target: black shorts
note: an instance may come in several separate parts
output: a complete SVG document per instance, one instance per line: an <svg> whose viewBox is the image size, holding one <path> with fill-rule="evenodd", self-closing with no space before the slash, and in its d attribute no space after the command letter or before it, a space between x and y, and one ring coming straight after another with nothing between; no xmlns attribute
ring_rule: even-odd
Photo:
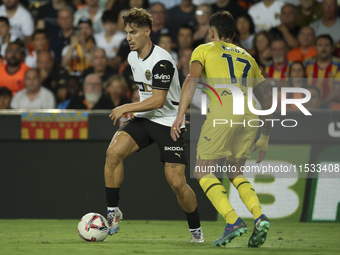
<svg viewBox="0 0 340 255"><path fill-rule="evenodd" d="M126 123L120 127L118 131L123 131L129 134L137 144L139 146L139 150L145 148L155 142L158 146L161 153L161 161L171 163L179 163L187 165L185 150L184 134L185 128L181 129L180 139L179 137L175 142L170 135L171 127L164 126L144 118L133 117Z"/></svg>

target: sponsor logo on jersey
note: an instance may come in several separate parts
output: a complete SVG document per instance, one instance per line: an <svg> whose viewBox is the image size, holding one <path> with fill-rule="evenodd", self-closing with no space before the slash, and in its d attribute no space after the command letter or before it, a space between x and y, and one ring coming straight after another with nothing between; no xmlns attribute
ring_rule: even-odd
<svg viewBox="0 0 340 255"><path fill-rule="evenodd" d="M146 79L149 80L151 79L151 74L150 70L146 70L145 75Z"/></svg>
<svg viewBox="0 0 340 255"><path fill-rule="evenodd" d="M164 67L165 70L166 68L166 64L162 65L164 64L160 64L160 67Z"/></svg>
<svg viewBox="0 0 340 255"><path fill-rule="evenodd" d="M172 76L168 75L160 74L162 75L156 74L154 76L155 79L168 80L170 80L171 77Z"/></svg>
<svg viewBox="0 0 340 255"><path fill-rule="evenodd" d="M164 151L184 151L183 147L178 147L180 146L174 147L164 146Z"/></svg>

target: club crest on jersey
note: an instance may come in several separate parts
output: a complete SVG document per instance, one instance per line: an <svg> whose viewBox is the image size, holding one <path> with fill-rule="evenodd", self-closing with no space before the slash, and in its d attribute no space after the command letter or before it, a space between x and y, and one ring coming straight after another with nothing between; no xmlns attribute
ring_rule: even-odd
<svg viewBox="0 0 340 255"><path fill-rule="evenodd" d="M152 94L152 85L150 85L145 83L139 82L141 83L136 83L139 90L139 91L144 92L151 92Z"/></svg>
<svg viewBox="0 0 340 255"><path fill-rule="evenodd" d="M146 70L145 75L146 79L149 80L151 79L151 74L150 70Z"/></svg>

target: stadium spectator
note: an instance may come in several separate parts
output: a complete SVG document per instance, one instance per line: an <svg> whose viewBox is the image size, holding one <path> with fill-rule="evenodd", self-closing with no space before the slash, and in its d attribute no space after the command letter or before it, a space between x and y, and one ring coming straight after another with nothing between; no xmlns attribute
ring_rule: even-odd
<svg viewBox="0 0 340 255"><path fill-rule="evenodd" d="M105 31L95 34L94 37L97 47L104 49L109 62L113 60L116 56L120 46L122 42L126 37L124 33L120 31L117 30L117 21L118 17L117 14L111 11L106 11L103 13L102 20L103 26Z"/></svg>
<svg viewBox="0 0 340 255"><path fill-rule="evenodd" d="M78 28L80 29L79 34L72 36L70 44L64 47L62 51L62 61L61 66L68 69L69 74L74 75L80 76L83 71L88 68L91 58L92 53L95 47L95 42L93 36L93 32L92 23L90 19L86 18L79 19Z"/></svg>
<svg viewBox="0 0 340 255"><path fill-rule="evenodd" d="M58 12L64 8L67 7L71 9L72 15L76 8L72 5L67 5L67 1L65 0L50 0L52 1L43 6L39 8L39 12L36 18L37 22L36 27L38 29L43 29L47 31L49 38L54 34L59 32Z"/></svg>
<svg viewBox="0 0 340 255"><path fill-rule="evenodd" d="M281 23L280 25L272 28L269 31L272 36L273 39L284 39L287 43L290 49L293 49L299 46L299 42L297 39L300 29L296 22L298 17L297 10L295 6L291 4L285 4L281 9L280 19Z"/></svg>
<svg viewBox="0 0 340 255"><path fill-rule="evenodd" d="M181 0L149 0L150 5L154 4L154 3L158 2L163 4L167 10L168 10L180 4L181 4ZM208 0L204 0L206 1Z"/></svg>
<svg viewBox="0 0 340 255"><path fill-rule="evenodd" d="M79 81L79 77L75 76L69 76L67 80L67 85L66 83L67 91L66 100L62 102L57 105L57 109L67 109L68 106L71 100L75 97L82 95L82 87Z"/></svg>
<svg viewBox="0 0 340 255"><path fill-rule="evenodd" d="M46 88L50 90L54 93L56 97L57 103L61 102L65 100L67 95L66 83L68 75L67 71L65 69L54 63L53 58L51 52L47 50L43 50L38 54L37 61L37 68L39 72L41 84Z"/></svg>
<svg viewBox="0 0 340 255"><path fill-rule="evenodd" d="M295 61L290 65L289 72L288 77L289 75L289 86L292 87L305 87L308 85L307 80L307 76L304 64L303 63L299 61Z"/></svg>
<svg viewBox="0 0 340 255"><path fill-rule="evenodd" d="M24 62L25 54L25 46L19 40L14 42L10 42L7 47L4 59L8 63L0 65L0 87L7 87L13 94L25 88L24 81L24 77L27 70L29 69Z"/></svg>
<svg viewBox="0 0 340 255"><path fill-rule="evenodd" d="M147 0L108 0L108 1L105 5L105 9L114 11L119 12L123 10L128 10L135 7L136 8L141 8L148 9L149 7L149 1Z"/></svg>
<svg viewBox="0 0 340 255"><path fill-rule="evenodd" d="M179 33L179 30L182 25L188 25L192 27L196 27L197 26L197 22L195 18L195 16L196 6L192 4L192 0L182 0L181 4L172 8L168 11L168 15L166 23L167 27L171 29L171 30L175 35Z"/></svg>
<svg viewBox="0 0 340 255"><path fill-rule="evenodd" d="M287 59L292 62L299 61L304 62L306 59L314 57L317 55L314 44L315 42L315 36L314 31L311 27L307 26L302 28L301 29L298 36L298 38L297 36L300 46L298 48L290 50L287 56Z"/></svg>
<svg viewBox="0 0 340 255"><path fill-rule="evenodd" d="M79 95L71 99L70 103L67 107L67 109L85 109L89 110L96 109L112 109L114 108L113 104L110 99L106 98L103 94L103 87L102 82L99 76L95 74L89 74L85 79L83 85L83 91L84 95Z"/></svg>
<svg viewBox="0 0 340 255"><path fill-rule="evenodd" d="M333 56L340 57L340 41L338 41L334 46L335 48L333 53L335 55Z"/></svg>
<svg viewBox="0 0 340 255"><path fill-rule="evenodd" d="M59 10L57 20L59 27L58 31L50 33L49 48L54 54L55 58L54 60L56 65L60 65L61 63L61 59L62 49L66 46L70 44L71 37L74 33L73 20L74 20L73 16L72 9L66 6Z"/></svg>
<svg viewBox="0 0 340 255"><path fill-rule="evenodd" d="M187 49L182 49L180 52L180 56L179 60L178 71L180 79L181 85L182 85L186 77L188 76L189 72L189 65L191 58L191 57L193 50L190 48L185 48Z"/></svg>
<svg viewBox="0 0 340 255"><path fill-rule="evenodd" d="M8 88L4 87L0 87L0 110L3 110L10 109L10 105L12 98L12 93Z"/></svg>
<svg viewBox="0 0 340 255"><path fill-rule="evenodd" d="M281 87L285 87L289 86L290 87L301 88L306 87L308 86L306 76L305 68L302 62L298 61L292 63L289 69L288 78L289 76L288 83L284 82L270 81L271 85L276 85L274 86L279 87L278 96L278 107L281 108ZM305 95L301 93L295 93L297 92L293 93L289 93L287 96L291 99L300 99L305 97ZM294 104L288 106L289 109L298 110L299 108Z"/></svg>
<svg viewBox="0 0 340 255"><path fill-rule="evenodd" d="M265 65L260 62L258 64L259 70L261 71L261 75L262 74L264 78L268 78L268 77L265 71Z"/></svg>
<svg viewBox="0 0 340 255"><path fill-rule="evenodd" d="M19 39L24 39L26 43L30 42L34 29L34 23L30 13L23 7L19 4L19 0L3 0L3 5L0 6L0 16L4 16L8 18L11 28L10 33L16 35Z"/></svg>
<svg viewBox="0 0 340 255"><path fill-rule="evenodd" d="M237 34L238 32L241 47L248 51L252 56L255 53L254 50L254 45L253 45L255 34L255 26L251 16L248 13L241 15L236 19Z"/></svg>
<svg viewBox="0 0 340 255"><path fill-rule="evenodd" d="M6 17L1 16L0 19L0 53L1 57L4 57L6 50L7 47L9 42L13 42L14 41L18 38L15 34L12 34L8 31L10 31L10 26L8 18Z"/></svg>
<svg viewBox="0 0 340 255"><path fill-rule="evenodd" d="M39 29L35 31L32 36L32 43L34 47L34 50L32 51L26 56L25 61L26 65L31 68L36 68L37 66L37 56L42 50L46 50L48 47L48 36L45 30L44 30Z"/></svg>
<svg viewBox="0 0 340 255"><path fill-rule="evenodd" d="M325 106L330 107L336 102L340 95L340 61L338 58L331 56L334 49L332 36L328 35L319 35L316 40L316 47L317 57L306 62L306 69L307 77L311 79L311 85L315 86L319 88L321 93L322 105Z"/></svg>
<svg viewBox="0 0 340 255"><path fill-rule="evenodd" d="M308 26L312 23L322 18L322 14L321 3L317 2L317 0L300 0L300 4L297 8L298 13L298 17L297 24L301 27Z"/></svg>
<svg viewBox="0 0 340 255"><path fill-rule="evenodd" d="M177 39L178 41L178 52L179 52L183 49L189 48L193 48L193 42L194 44L193 35L194 32L192 27L187 25L182 25L179 30Z"/></svg>
<svg viewBox="0 0 340 255"><path fill-rule="evenodd" d="M261 31L255 35L253 43L254 47L254 57L257 63L261 63L263 65L267 63L271 58L271 56L272 56L270 47L271 43L271 38L269 32L265 31Z"/></svg>
<svg viewBox="0 0 340 255"><path fill-rule="evenodd" d="M114 108L122 105L128 103L132 103L127 98L127 94L128 86L124 78L118 75L112 75L107 81L104 86L105 88L105 93L107 94L114 106Z"/></svg>
<svg viewBox="0 0 340 255"><path fill-rule="evenodd" d="M159 40L159 37L163 34L170 34L170 30L165 24L167 16L167 12L164 5L162 3L156 2L150 6L150 13L153 19L152 29L151 32L150 36L151 40L154 44L158 44ZM175 35L171 35L175 40Z"/></svg>
<svg viewBox="0 0 340 255"><path fill-rule="evenodd" d="M173 44L172 39L170 35L171 34L163 34L159 37L159 41L158 46L162 47L164 49L171 55L174 60L177 66L178 62L178 56L176 52L172 50L172 46Z"/></svg>
<svg viewBox="0 0 340 255"><path fill-rule="evenodd" d="M211 5L212 11L212 13L217 13L215 12L224 10L229 12L233 15L234 19L236 19L241 15L245 14L246 13L238 3L234 0L217 0L216 3L215 3Z"/></svg>
<svg viewBox="0 0 340 255"><path fill-rule="evenodd" d="M337 18L338 11L338 7L337 0L323 0L321 7L322 7L323 18L315 22L311 23L311 27L313 28L315 32L315 36L318 36L324 34L328 34L332 37L333 41L334 42L338 42L340 39L340 19L338 16Z"/></svg>
<svg viewBox="0 0 340 255"><path fill-rule="evenodd" d="M271 47L272 61L266 65L266 69L265 70L268 76L268 78L272 78L284 80L288 77L289 69L289 65L290 65L287 59L288 47L286 43L283 39L276 39L271 43Z"/></svg>
<svg viewBox="0 0 340 255"><path fill-rule="evenodd" d="M93 27L94 33L98 33L104 31L104 29L102 23L101 18L105 10L104 8L100 8L98 4L99 0L85 0L86 4L86 7L82 9L78 10L74 13L74 26L77 26L80 20L84 18L86 18L90 19L93 25Z"/></svg>
<svg viewBox="0 0 340 255"><path fill-rule="evenodd" d="M30 69L26 72L24 81L25 83L25 89L22 90L15 94L12 100L11 104L11 108L16 109L51 109L55 108L55 99L53 93L47 89L42 86L39 75L39 71L36 69Z"/></svg>
<svg viewBox="0 0 340 255"><path fill-rule="evenodd" d="M295 61L297 62L292 63L289 70L289 76L288 83L290 87L303 88L307 87L308 85L307 81L307 77L304 64L299 61ZM290 98L296 99L300 99L305 97L305 95L301 93L291 93L287 96ZM298 110L299 108L294 104L290 105L289 104L289 108L294 110ZM279 92L278 104L280 107L281 103L281 95Z"/></svg>
<svg viewBox="0 0 340 255"><path fill-rule="evenodd" d="M206 43L210 41L209 34L209 22L212 14L212 10L210 6L207 4L202 4L198 6L196 10L195 15L198 25L193 36L194 38L194 45L198 45Z"/></svg>
<svg viewBox="0 0 340 255"><path fill-rule="evenodd" d="M100 77L102 81L102 83L105 83L112 75L117 73L117 70L107 65L107 59L106 54L104 49L100 48L96 48L93 52L90 63L91 67L85 70L84 71L80 77L80 83L82 84L84 81L87 75L93 73Z"/></svg>
<svg viewBox="0 0 340 255"><path fill-rule="evenodd" d="M305 106L307 110L311 110L323 108L322 107L321 93L319 88L314 86L309 86L305 88L308 89L311 94L311 99L303 105Z"/></svg>
<svg viewBox="0 0 340 255"><path fill-rule="evenodd" d="M280 25L280 15L281 9L284 4L284 3L274 0L264 0L262 1L257 3L251 6L248 11L249 14L253 19L255 26L255 31L258 32L264 30L268 31L273 27Z"/></svg>

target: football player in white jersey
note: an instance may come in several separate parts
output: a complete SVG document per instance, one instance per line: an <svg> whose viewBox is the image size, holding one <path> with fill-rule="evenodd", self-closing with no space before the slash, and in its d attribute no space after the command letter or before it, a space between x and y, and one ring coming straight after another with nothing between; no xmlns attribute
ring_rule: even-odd
<svg viewBox="0 0 340 255"><path fill-rule="evenodd" d="M167 181L175 193L179 203L185 212L191 234L191 242L204 242L203 234L197 209L196 195L186 182L185 173L186 160L184 148L185 144L183 134L177 141L173 141L170 135L171 126L176 117L181 91L177 68L170 54L160 47L153 45L150 39L152 24L151 15L144 9L133 8L123 15L124 28L131 52L127 58L133 72L133 76L139 90L141 101L137 103L126 104L112 110L110 117L115 122L126 113L136 112L135 116L120 128L115 134L108 148L104 173L105 177L106 193L108 212L107 216L110 227L110 235L116 233L119 228L119 222L122 218L122 214L118 207L120 187L123 180L123 159L129 155L148 146L154 142L158 145L161 153L161 161L165 163L165 173ZM181 129L186 127L182 124Z"/></svg>

